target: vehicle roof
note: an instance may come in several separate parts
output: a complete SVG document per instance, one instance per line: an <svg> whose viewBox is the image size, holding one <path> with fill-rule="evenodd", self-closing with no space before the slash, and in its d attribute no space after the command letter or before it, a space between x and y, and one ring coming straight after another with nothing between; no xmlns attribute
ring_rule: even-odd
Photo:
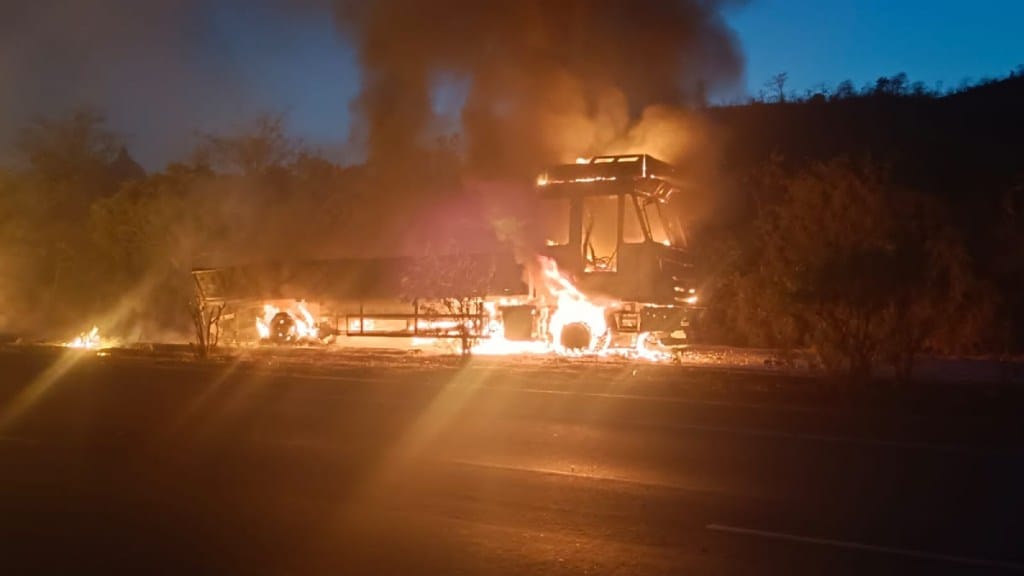
<svg viewBox="0 0 1024 576"><path fill-rule="evenodd" d="M638 194L666 200L684 185L678 170L669 164L647 154L598 155L588 159L579 159L576 163L553 166L538 175L537 182L538 189L546 197L603 195L620 194Z"/></svg>

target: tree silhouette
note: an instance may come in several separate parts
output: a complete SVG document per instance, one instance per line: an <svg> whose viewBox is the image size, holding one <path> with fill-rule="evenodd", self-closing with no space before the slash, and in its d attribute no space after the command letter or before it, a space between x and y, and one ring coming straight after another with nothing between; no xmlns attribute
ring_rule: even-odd
<svg viewBox="0 0 1024 576"><path fill-rule="evenodd" d="M765 84L766 89L770 90L774 95L776 103L785 103L786 99L785 86L788 80L788 73L782 72L771 77Z"/></svg>

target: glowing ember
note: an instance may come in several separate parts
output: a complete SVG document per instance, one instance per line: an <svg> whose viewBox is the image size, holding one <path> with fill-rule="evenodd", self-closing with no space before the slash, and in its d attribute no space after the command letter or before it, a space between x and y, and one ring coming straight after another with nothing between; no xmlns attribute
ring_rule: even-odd
<svg viewBox="0 0 1024 576"><path fill-rule="evenodd" d="M640 333L637 337L636 345L632 350L630 356L639 359L655 362L662 362L674 360L674 355L671 350L652 343L652 337L650 333Z"/></svg>
<svg viewBox="0 0 1024 576"><path fill-rule="evenodd" d="M496 336L479 342L472 350L473 354L484 356L529 355L547 354L551 352L551 348L548 343L541 341L512 341L500 336Z"/></svg>
<svg viewBox="0 0 1024 576"><path fill-rule="evenodd" d="M477 355L488 356L537 354L543 354L551 352L551 346L548 342L541 340L510 340L506 338L503 323L499 320L497 302L487 302L484 306L489 318L487 329L487 338L482 339L473 347L472 352Z"/></svg>
<svg viewBox="0 0 1024 576"><path fill-rule="evenodd" d="M677 297L677 301L683 302L687 304L693 305L697 304L698 300L699 300L695 289L689 289L688 291L682 288L677 287L675 290L678 293L687 295L682 297Z"/></svg>
<svg viewBox="0 0 1024 576"><path fill-rule="evenodd" d="M99 329L97 326L93 326L91 330L83 333L70 342L64 344L65 346L70 348L85 349L95 349L100 347L101 343L99 333Z"/></svg>

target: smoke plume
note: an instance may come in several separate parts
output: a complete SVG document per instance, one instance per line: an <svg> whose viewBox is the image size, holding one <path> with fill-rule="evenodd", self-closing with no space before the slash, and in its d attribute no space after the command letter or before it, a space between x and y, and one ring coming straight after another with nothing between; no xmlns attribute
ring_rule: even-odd
<svg viewBox="0 0 1024 576"><path fill-rule="evenodd" d="M337 0L335 7L340 30L355 46L362 66L362 93L354 104L370 158L400 157L413 150L433 121L432 94L439 82L455 78L469 86L460 116L468 160L474 169L485 175L521 174L541 163L657 143L661 155L671 160L685 144L664 139L666 128L676 136L687 121L673 110L683 105L698 104L709 94L734 87L742 72L742 59L731 31L723 22L722 11L730 2L723 0L507 0L488 2L465 0Z"/></svg>

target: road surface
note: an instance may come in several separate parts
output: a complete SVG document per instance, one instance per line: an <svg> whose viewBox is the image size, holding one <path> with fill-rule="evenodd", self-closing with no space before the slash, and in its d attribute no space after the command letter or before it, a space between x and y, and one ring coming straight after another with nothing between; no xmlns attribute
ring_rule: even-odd
<svg viewBox="0 0 1024 576"><path fill-rule="evenodd" d="M618 363L525 365L513 359L480 361L458 366L411 362L296 371L257 363L196 363L49 351L0 352L0 573L15 574L794 574L1024 573L1024 456L1018 402L973 391L962 399L934 403L836 400L810 383L776 377Z"/></svg>

